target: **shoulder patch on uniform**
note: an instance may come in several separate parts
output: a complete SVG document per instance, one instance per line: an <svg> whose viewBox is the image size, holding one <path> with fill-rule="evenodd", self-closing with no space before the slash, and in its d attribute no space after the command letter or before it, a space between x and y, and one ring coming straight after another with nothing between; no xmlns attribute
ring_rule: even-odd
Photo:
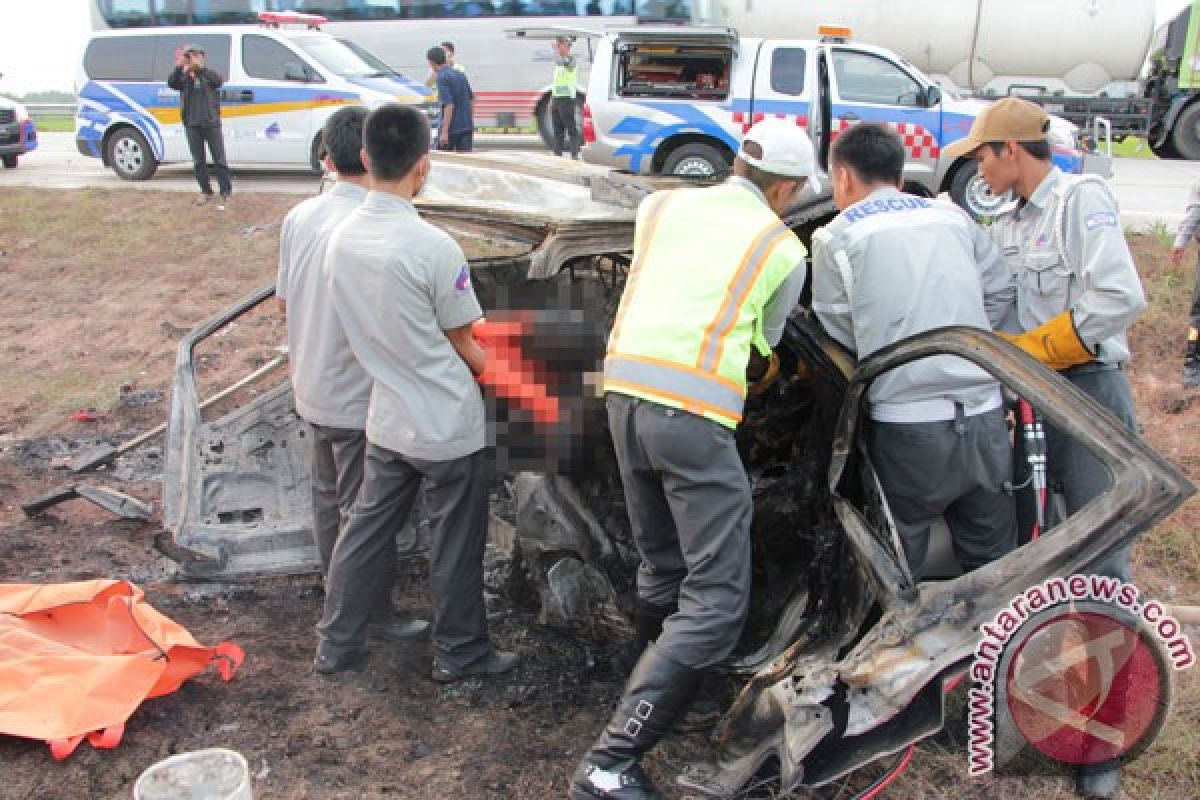
<svg viewBox="0 0 1200 800"><path fill-rule="evenodd" d="M467 264L463 264L460 269L456 278L454 286L456 291L461 292L465 292L471 288L470 271Z"/></svg>
<svg viewBox="0 0 1200 800"><path fill-rule="evenodd" d="M1092 214L1085 219L1085 225L1088 230L1093 230L1104 227L1118 227L1118 219L1116 213L1109 211L1100 211Z"/></svg>

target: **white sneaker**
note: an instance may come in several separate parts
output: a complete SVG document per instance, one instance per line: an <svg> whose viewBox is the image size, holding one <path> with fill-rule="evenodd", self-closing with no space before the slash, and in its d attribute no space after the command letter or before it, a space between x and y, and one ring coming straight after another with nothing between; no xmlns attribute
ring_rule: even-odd
<svg viewBox="0 0 1200 800"><path fill-rule="evenodd" d="M224 211L229 199L229 195L222 194L217 201L217 205L216 207L218 211Z"/></svg>

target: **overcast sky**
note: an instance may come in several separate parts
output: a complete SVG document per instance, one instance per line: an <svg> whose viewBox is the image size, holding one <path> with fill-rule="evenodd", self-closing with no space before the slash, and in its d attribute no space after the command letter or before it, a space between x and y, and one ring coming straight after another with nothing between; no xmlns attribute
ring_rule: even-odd
<svg viewBox="0 0 1200 800"><path fill-rule="evenodd" d="M0 0L3 16L0 23L0 91L22 94L38 90L55 89L69 91L73 89L76 67L90 29L89 0ZM1187 4L1190 0L1157 0L1160 21ZM946 0L948 6L957 3L965 4L968 0ZM1117 3L1123 0L1106 0Z"/></svg>

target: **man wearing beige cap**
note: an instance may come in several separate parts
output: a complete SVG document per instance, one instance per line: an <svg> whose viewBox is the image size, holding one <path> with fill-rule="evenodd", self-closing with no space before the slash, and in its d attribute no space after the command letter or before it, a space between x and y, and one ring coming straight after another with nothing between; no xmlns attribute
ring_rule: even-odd
<svg viewBox="0 0 1200 800"><path fill-rule="evenodd" d="M746 394L764 390L779 370L773 352L805 283L805 247L780 218L793 205L806 182L816 184L817 169L812 145L802 128L774 119L758 123L746 134L733 167L734 177L719 187L658 192L644 200L637 215L633 264L609 338L604 374L608 418L634 537L641 559L637 577L637 632L642 651L611 721L582 760L571 781L571 799L648 800L662 797L640 765L641 757L662 738L690 702L706 670L728 657L736 644L747 614L751 579L751 489L733 437L743 413ZM760 357L752 369L752 350Z"/></svg>
<svg viewBox="0 0 1200 800"><path fill-rule="evenodd" d="M1050 119L1041 107L1019 98L1005 98L988 107L974 122L969 136L942 151L950 159L971 153L978 162L980 174L995 194L1015 193L1018 203L995 219L989 229L1010 266L1017 289L1015 313L1004 327L1013 332L1000 334L1057 371L1107 409L1132 431L1137 431L1132 393L1123 368L1131 356L1125 332L1146 305L1141 283L1121 227L1117 202L1107 184L1098 177L1066 175L1051 164L1051 146L1046 137ZM1108 489L1111 479L1102 464L1079 442L1048 423L1046 430L1049 484L1062 486L1068 516ZM1078 788L1083 796L1101 798L1119 796L1119 768L1080 769ZM1096 572L1128 580L1129 547L1122 548L1091 568Z"/></svg>

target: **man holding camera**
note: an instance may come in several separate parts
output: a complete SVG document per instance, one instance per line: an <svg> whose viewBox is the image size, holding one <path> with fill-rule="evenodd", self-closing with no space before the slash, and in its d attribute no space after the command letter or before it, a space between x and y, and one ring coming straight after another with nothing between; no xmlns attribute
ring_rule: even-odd
<svg viewBox="0 0 1200 800"><path fill-rule="evenodd" d="M180 92L181 116L193 162L195 175L202 194L196 203L198 207L209 202L213 195L205 153L206 143L215 169L220 195L217 206L218 210L224 210L232 190L229 171L226 161L220 114L220 88L224 81L220 74L205 66L205 50L197 45L189 45L176 52L176 65L167 79L168 86Z"/></svg>

